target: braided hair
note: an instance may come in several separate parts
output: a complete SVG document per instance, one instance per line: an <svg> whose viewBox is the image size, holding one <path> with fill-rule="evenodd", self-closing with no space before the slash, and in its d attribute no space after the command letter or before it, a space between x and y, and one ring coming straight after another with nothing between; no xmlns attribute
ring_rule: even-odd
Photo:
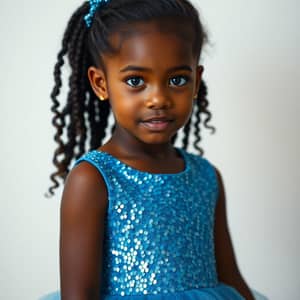
<svg viewBox="0 0 300 300"><path fill-rule="evenodd" d="M54 152L53 161L56 171L49 176L53 184L48 190L50 194L45 196L54 195L54 190L59 187L58 177L65 181L72 160L77 159L86 152L86 144L89 139L89 151L101 146L106 134L110 112L109 101L100 101L94 93L87 77L88 68L92 65L105 68L102 58L102 54L115 51L109 42L111 34L118 31L123 25L132 22L142 22L165 18L175 19L180 18L192 26L194 33L193 52L199 61L203 44L207 41L207 36L201 23L197 11L188 0L161 0L157 1L149 0L111 0L95 12L91 26L87 27L84 18L89 12L90 6L88 0L74 12L69 21L62 40L62 47L57 56L57 61L54 68L54 78L55 84L51 93L52 105L51 110L54 114L52 123L56 129L54 139L58 145ZM192 128L194 132L193 146L201 156L205 153L199 145L201 139L200 128L202 113L205 117L202 124L214 133L216 128L209 125L212 115L208 109L207 88L205 82L201 81L197 99L196 98L192 116L183 128L182 148L187 149ZM65 105L59 109L60 104L58 98L61 93L62 83L62 67L65 63L64 56L67 56L70 69L68 94ZM172 144L178 139L177 133L172 139ZM66 141L63 140L63 133L66 133Z"/></svg>

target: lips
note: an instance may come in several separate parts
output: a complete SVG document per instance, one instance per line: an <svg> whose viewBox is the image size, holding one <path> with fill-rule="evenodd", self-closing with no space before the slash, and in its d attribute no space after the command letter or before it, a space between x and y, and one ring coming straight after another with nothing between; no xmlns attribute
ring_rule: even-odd
<svg viewBox="0 0 300 300"><path fill-rule="evenodd" d="M150 117L146 119L141 122L143 126L144 126L152 131L162 131L166 130L169 125L172 121L172 119L165 116L158 116L160 117L154 116L156 117Z"/></svg>

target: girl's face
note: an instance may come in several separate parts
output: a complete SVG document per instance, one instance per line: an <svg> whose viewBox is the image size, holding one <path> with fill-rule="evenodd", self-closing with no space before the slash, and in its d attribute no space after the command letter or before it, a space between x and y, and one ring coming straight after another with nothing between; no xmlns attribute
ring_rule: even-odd
<svg viewBox="0 0 300 300"><path fill-rule="evenodd" d="M89 68L89 75L90 81L97 95L109 99L116 122L115 134L122 134L125 138L149 144L160 144L169 143L173 135L187 123L192 111L194 97L197 93L203 68L198 65L192 50L192 44L173 33L162 32L154 22L146 24L140 24L134 28L134 32L125 38L115 35L112 40L114 45L119 49L118 53L112 56L104 56L105 72L93 67Z"/></svg>

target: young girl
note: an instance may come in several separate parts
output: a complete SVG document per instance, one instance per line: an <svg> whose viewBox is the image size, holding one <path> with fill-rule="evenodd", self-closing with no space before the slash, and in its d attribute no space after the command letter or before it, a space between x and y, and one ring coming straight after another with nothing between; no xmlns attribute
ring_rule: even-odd
<svg viewBox="0 0 300 300"><path fill-rule="evenodd" d="M202 79L203 67L198 64L202 48L207 38L196 9L186 0L97 0L84 3L71 17L64 35L55 70L55 86L52 93L54 118L53 123L57 130L55 138L59 145L53 159L57 170L51 177L55 185L49 189L51 195L58 184L57 177L66 179L61 206L60 259L61 291L44 299L94 299L117 300L121 299L152 300L205 300L216 299L225 300L256 299L240 274L236 261L227 225L223 182L219 170L202 156L203 150L199 147L201 115L206 115L204 126L214 131L214 127L207 125L211 118L206 97L206 87ZM62 85L61 69L67 54L71 70L67 103L59 112L58 96ZM192 154L186 151L191 131L195 138L193 144L199 154ZM174 147L178 132L183 127L182 148ZM115 121L110 138L108 118L111 111ZM90 150L85 152L86 139L90 139ZM67 141L63 141L62 137L65 127L67 131ZM77 160L69 173L69 167L73 158ZM102 143L108 134L109 140Z"/></svg>

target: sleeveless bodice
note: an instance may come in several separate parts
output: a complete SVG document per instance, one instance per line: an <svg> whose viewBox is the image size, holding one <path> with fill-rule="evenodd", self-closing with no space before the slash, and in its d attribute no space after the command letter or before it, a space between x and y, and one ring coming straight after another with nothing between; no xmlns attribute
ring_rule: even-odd
<svg viewBox="0 0 300 300"><path fill-rule="evenodd" d="M108 193L108 204L105 222L103 249L103 267L100 287L101 291L99 300L245 300L234 287L218 281L214 248L214 218L218 195L218 182L215 169L211 163L203 157L191 154L182 149L177 149L185 161L185 170L175 174L156 174L140 171L125 164L109 154L104 152L93 150L83 155L74 163L74 167L83 161L89 162L99 171L105 182ZM60 290L43 296L40 300L61 300ZM268 300L253 289L251 291L257 300Z"/></svg>
<svg viewBox="0 0 300 300"><path fill-rule="evenodd" d="M107 295L117 295L121 296L169 293L179 292L191 289L215 287L218 283L217 278L213 236L214 214L218 191L218 185L215 171L212 165L205 159L178 149L184 159L185 165L184 171L173 174L157 174L140 171L129 166L107 153L94 150L89 152L76 161L75 165L83 161L88 161L98 169L105 181L108 193L108 205L103 248L103 267L102 294Z"/></svg>

